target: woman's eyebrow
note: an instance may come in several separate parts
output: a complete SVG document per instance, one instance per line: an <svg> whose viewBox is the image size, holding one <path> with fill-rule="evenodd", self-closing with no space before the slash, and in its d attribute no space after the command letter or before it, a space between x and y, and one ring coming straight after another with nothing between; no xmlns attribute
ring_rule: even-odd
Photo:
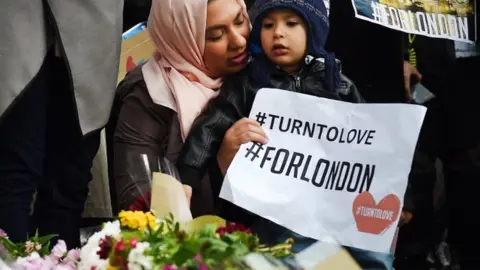
<svg viewBox="0 0 480 270"><path fill-rule="evenodd" d="M227 25L225 24L216 24L218 25L214 25L207 28L206 31L220 30L221 29L227 28ZM240 8L235 18L235 21L239 19L243 14L243 10L240 6Z"/></svg>

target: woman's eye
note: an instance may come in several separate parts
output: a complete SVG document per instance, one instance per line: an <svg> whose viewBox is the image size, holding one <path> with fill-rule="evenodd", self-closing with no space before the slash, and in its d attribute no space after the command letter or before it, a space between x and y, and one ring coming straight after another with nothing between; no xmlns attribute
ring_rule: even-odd
<svg viewBox="0 0 480 270"><path fill-rule="evenodd" d="M217 41L221 39L222 37L222 35L218 35L220 36L211 36L207 37L207 40L212 41Z"/></svg>
<svg viewBox="0 0 480 270"><path fill-rule="evenodd" d="M224 31L218 30L214 31L209 31L206 36L206 39L209 41L215 41L219 40L223 37Z"/></svg>
<svg viewBox="0 0 480 270"><path fill-rule="evenodd" d="M246 19L243 17L241 19L235 22L235 25L243 25L243 23L244 23Z"/></svg>

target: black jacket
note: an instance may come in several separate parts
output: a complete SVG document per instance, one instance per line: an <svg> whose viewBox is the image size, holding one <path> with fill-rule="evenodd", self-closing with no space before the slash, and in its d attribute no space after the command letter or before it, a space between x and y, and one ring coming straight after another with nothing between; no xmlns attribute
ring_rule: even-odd
<svg viewBox="0 0 480 270"><path fill-rule="evenodd" d="M196 188L209 166L216 162L216 155L226 131L238 120L244 117L248 117L257 91L264 87L283 89L320 97L357 103L363 102L363 98L359 94L354 84L346 77L342 75L339 89L333 92L327 90L324 86L325 66L321 60L308 57L308 64L294 76L288 74L282 70L272 65L270 75L270 84L263 87L252 83L250 66L238 73L226 78L218 97L210 101L207 108L196 120L184 145L177 164L183 183ZM214 191L214 195L218 195L219 189ZM218 183L219 188L222 183Z"/></svg>

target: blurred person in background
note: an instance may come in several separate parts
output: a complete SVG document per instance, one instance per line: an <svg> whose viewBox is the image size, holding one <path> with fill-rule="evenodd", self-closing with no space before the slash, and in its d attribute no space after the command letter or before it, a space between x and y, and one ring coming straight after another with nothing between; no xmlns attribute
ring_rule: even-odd
<svg viewBox="0 0 480 270"><path fill-rule="evenodd" d="M396 270L408 269L429 270L430 266L426 258L432 249L437 250L437 246L440 242L446 226L445 221L438 223L439 219L435 219L434 206L434 190L437 180L437 159L441 159L447 170L450 166L447 144L451 137L448 130L452 123L447 111L450 105L448 101L452 94L455 63L455 57L454 42L446 39L433 38L410 34L404 34L404 74L406 95L409 102L424 105L428 108L420 133L409 179L411 184L413 201L415 206L411 222L400 229L396 252ZM439 259L445 254L438 254ZM432 95L427 95L428 90Z"/></svg>
<svg viewBox="0 0 480 270"><path fill-rule="evenodd" d="M57 234L71 249L80 245L79 233L80 221L88 191L88 184L91 179L90 170L100 142L100 130L107 122L114 96L118 68L122 27L123 0L45 0L41 1L0 1L0 22L1 27L0 55L0 149L0 226L14 242L25 241L30 228L32 234L37 228L40 234ZM35 201L33 215L29 217L31 202Z"/></svg>
<svg viewBox="0 0 480 270"><path fill-rule="evenodd" d="M124 0L123 23L123 32L125 32L139 23L147 21L150 10L152 4L152 0Z"/></svg>

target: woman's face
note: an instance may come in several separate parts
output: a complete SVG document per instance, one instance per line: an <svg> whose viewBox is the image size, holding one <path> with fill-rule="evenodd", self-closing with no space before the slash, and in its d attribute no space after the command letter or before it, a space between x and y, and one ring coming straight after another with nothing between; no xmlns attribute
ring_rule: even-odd
<svg viewBox="0 0 480 270"><path fill-rule="evenodd" d="M236 0L209 0L208 4L207 13L206 31L205 35L206 41L204 55L204 61L208 71L208 75L213 78L218 78L233 73L237 72L244 68L247 62L247 40L250 30L249 23L243 12L242 8Z"/></svg>

